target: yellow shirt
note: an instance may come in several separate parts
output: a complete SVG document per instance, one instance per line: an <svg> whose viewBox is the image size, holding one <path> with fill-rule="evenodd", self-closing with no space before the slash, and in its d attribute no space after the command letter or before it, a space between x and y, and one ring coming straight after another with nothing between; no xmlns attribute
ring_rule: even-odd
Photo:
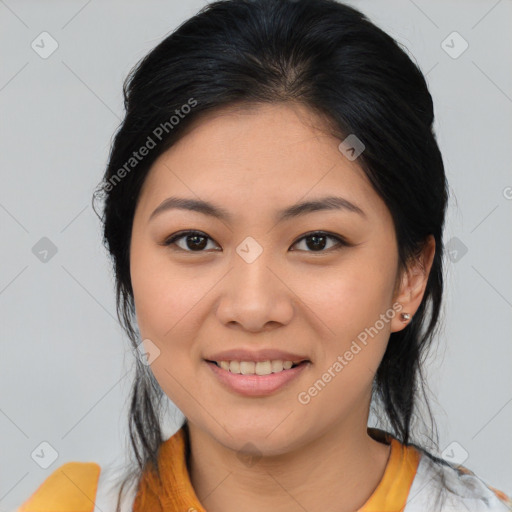
<svg viewBox="0 0 512 512"><path fill-rule="evenodd" d="M462 510L499 512L512 510L512 501L504 493L486 485L470 471L461 466L455 467L446 463L439 465L426 453L412 446L405 446L388 433L374 428L368 428L368 432L374 439L391 445L390 455L382 478L375 490L358 512L432 512L432 493L434 489L433 476L441 472L455 491L441 510L452 511ZM94 462L68 462L55 470L16 512L114 512L117 492L106 491L106 482L101 481L102 468ZM161 486L151 474L147 473L133 493L127 496L121 507L122 512L152 512L160 510L167 512L207 512L197 497L191 483L186 465L187 434L183 427L162 444L159 454L165 486Z"/></svg>

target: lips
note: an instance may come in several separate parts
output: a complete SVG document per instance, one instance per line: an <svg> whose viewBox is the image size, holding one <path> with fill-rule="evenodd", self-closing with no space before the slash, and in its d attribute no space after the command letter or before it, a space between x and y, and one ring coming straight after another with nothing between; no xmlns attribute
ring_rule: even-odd
<svg viewBox="0 0 512 512"><path fill-rule="evenodd" d="M210 362L204 362L212 372L214 376L226 389L237 394L249 397L263 397L271 395L284 389L291 384L294 380L299 378L302 373L307 371L311 363L305 361L289 369L266 375L247 374L233 373L220 367L216 363Z"/></svg>
<svg viewBox="0 0 512 512"><path fill-rule="evenodd" d="M205 363L210 369L221 384L232 392L251 397L263 397L275 393L289 385L313 364L305 354L296 353L272 348L256 350L238 348L210 354L205 359Z"/></svg>

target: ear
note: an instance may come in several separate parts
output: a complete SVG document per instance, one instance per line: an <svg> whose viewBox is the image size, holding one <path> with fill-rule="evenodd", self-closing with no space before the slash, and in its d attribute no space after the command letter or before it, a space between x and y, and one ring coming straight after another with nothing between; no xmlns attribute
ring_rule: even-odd
<svg viewBox="0 0 512 512"><path fill-rule="evenodd" d="M422 301L435 254L435 240L433 235L429 235L425 241L420 253L408 266L406 271L399 276L400 284L396 287L393 299L393 304L398 303L402 304L402 309L398 313L391 321L391 332L396 332L405 328L411 321ZM410 315L410 319L404 319L401 313L406 313Z"/></svg>

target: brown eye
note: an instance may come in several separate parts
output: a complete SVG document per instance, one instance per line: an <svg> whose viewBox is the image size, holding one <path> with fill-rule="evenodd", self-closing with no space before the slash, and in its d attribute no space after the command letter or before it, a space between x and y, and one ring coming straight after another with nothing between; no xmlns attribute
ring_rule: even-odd
<svg viewBox="0 0 512 512"><path fill-rule="evenodd" d="M327 252L332 249L338 249L344 246L350 245L343 240L343 239L338 236L329 234L321 231L317 231L308 234L304 236L298 241L293 245L296 245L300 242L304 242L304 244L307 249L298 249L300 250L304 250L307 252ZM329 246L329 240L334 241L334 245Z"/></svg>
<svg viewBox="0 0 512 512"><path fill-rule="evenodd" d="M208 240L212 240L210 237L203 233L198 231L187 231L175 234L165 241L163 245L168 246L176 245L180 249L187 252L204 252L205 246L206 248L208 244ZM181 246L180 243L176 243L182 241L183 238L184 240Z"/></svg>

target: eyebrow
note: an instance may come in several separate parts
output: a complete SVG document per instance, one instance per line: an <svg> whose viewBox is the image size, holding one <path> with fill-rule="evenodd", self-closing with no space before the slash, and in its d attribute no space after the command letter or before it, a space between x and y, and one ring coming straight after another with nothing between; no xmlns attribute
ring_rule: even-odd
<svg viewBox="0 0 512 512"><path fill-rule="evenodd" d="M275 216L276 223L305 215L312 212L320 211L333 210L344 211L354 213L366 218L365 212L357 205L344 198L336 196L327 196L318 199L297 203L277 212ZM148 220L148 222L157 216L166 211L173 209L178 209L198 212L218 219L224 221L229 222L233 220L233 215L223 208L207 201L197 199L174 197L174 196L166 199L153 211Z"/></svg>

